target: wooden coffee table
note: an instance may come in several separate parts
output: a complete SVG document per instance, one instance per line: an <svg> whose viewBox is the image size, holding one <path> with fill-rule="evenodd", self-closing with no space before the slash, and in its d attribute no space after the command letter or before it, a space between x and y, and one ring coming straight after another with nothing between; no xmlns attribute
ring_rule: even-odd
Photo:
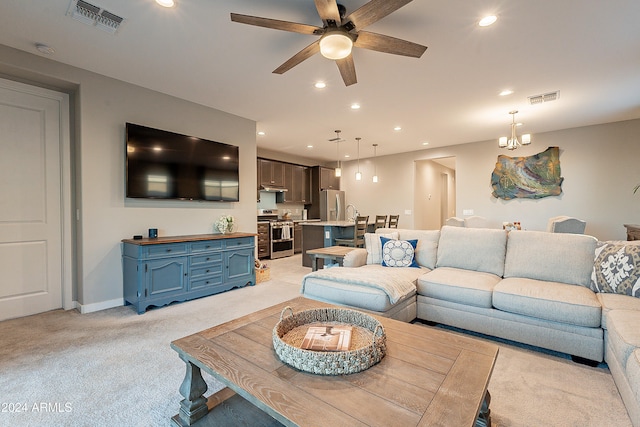
<svg viewBox="0 0 640 427"><path fill-rule="evenodd" d="M182 397L179 414L172 418L173 425L191 425L207 415L209 410L224 401L243 398L268 416L271 423L292 426L455 426L490 426L489 396L487 388L498 351L498 346L472 338L420 325L416 325L376 316L384 326L387 337L387 353L380 363L360 373L340 376L321 376L299 371L281 362L273 349L272 331L284 307L289 306L296 312L330 305L300 297L174 341L171 346L186 364L186 376L180 388ZM201 375L202 369L227 386L207 399L203 396L208 388Z"/></svg>

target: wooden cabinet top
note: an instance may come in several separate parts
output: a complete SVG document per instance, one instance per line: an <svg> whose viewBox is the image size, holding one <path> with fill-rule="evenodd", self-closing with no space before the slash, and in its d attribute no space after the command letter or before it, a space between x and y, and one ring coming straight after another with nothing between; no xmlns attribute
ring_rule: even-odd
<svg viewBox="0 0 640 427"><path fill-rule="evenodd" d="M227 234L203 234L179 236L167 236L155 238L131 239L123 239L121 242L138 245L148 245L172 243L177 243L199 241L209 240L228 239L247 237L254 237L258 234L241 232L234 232Z"/></svg>

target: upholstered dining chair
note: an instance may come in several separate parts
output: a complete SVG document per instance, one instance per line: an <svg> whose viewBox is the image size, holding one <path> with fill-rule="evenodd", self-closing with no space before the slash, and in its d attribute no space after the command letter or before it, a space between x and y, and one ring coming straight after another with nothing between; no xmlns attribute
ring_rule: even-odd
<svg viewBox="0 0 640 427"><path fill-rule="evenodd" d="M586 222L582 220L575 218L567 216L557 216L549 219L547 227L547 232L559 233L584 234L586 226Z"/></svg>
<svg viewBox="0 0 640 427"><path fill-rule="evenodd" d="M374 226L374 230L380 228L385 228L387 225L387 215L376 215Z"/></svg>
<svg viewBox="0 0 640 427"><path fill-rule="evenodd" d="M357 216L354 227L354 236L352 239L348 239L336 238L334 243L338 246L364 247L364 236L367 231L368 220L369 216Z"/></svg>
<svg viewBox="0 0 640 427"><path fill-rule="evenodd" d="M445 225L461 227L465 227L465 220L457 217L451 217L447 219L446 218Z"/></svg>
<svg viewBox="0 0 640 427"><path fill-rule="evenodd" d="M388 228L398 228L398 225L399 215L389 215L389 221Z"/></svg>

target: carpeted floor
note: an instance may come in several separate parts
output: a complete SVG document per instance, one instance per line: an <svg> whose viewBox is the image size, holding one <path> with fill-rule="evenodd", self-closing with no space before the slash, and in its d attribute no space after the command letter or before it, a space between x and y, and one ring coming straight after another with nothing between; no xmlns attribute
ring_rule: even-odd
<svg viewBox="0 0 640 427"><path fill-rule="evenodd" d="M184 364L168 344L173 340L300 295L300 278L311 270L301 266L300 255L270 262L272 279L267 282L201 299L151 310L139 316L131 307L121 307L83 315L75 311L58 310L24 318L0 322L0 426L168 426L170 417L177 413L181 397L178 390L184 376ZM500 352L490 384L493 425L498 427L521 426L632 426L607 367L590 368L562 358L500 342ZM221 384L206 376L210 392L217 391Z"/></svg>

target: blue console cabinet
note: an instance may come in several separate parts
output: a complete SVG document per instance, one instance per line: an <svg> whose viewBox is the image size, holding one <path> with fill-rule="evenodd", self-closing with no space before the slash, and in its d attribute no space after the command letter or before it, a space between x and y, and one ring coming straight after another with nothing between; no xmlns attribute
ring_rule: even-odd
<svg viewBox="0 0 640 427"><path fill-rule="evenodd" d="M144 313L149 306L161 306L177 301L183 301L210 295L246 285L255 285L255 235L247 233L232 233L223 235L216 234L168 237L122 240L124 296L125 302L134 306L139 315Z"/></svg>

